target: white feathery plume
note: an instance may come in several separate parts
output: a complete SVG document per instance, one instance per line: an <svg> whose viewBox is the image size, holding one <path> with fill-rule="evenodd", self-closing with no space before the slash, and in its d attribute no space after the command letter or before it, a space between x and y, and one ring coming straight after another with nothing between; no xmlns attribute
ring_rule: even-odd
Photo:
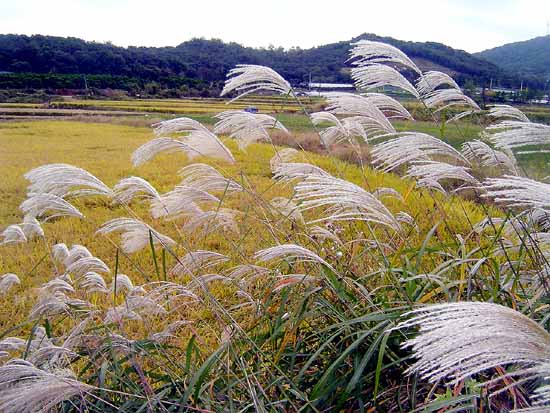
<svg viewBox="0 0 550 413"><path fill-rule="evenodd" d="M93 292L102 293L106 293L109 291L107 287L106 283L104 279L101 275L96 272L91 271L86 273L85 273L83 277L79 280L79 288L83 289L88 293L95 293Z"/></svg>
<svg viewBox="0 0 550 413"><path fill-rule="evenodd" d="M89 250L84 246L78 244L74 244L68 252L63 261L65 268L82 258L88 258L93 256ZM64 245L66 249L65 244L56 244L60 245L59 250L64 250ZM60 256L65 255L65 251L58 251Z"/></svg>
<svg viewBox="0 0 550 413"><path fill-rule="evenodd" d="M337 235L332 231L325 227L318 226L314 226L309 229L309 234L312 238L316 238L322 240L330 240L342 247L343 243Z"/></svg>
<svg viewBox="0 0 550 413"><path fill-rule="evenodd" d="M407 224L411 226L416 226L416 222L414 218L410 215L407 213L403 211L396 213L395 216L396 220L399 222Z"/></svg>
<svg viewBox="0 0 550 413"><path fill-rule="evenodd" d="M419 74L421 74L420 70L414 62L403 52L397 48L389 44L375 41L365 40L360 40L352 44L353 47L350 52L350 59L357 59L352 64L361 65L376 63L386 63L399 64L413 70Z"/></svg>
<svg viewBox="0 0 550 413"><path fill-rule="evenodd" d="M188 321L179 320L168 325L165 329L161 331L156 333L152 333L149 337L150 340L161 343L165 342L169 339L174 337L176 331L182 327L190 324L190 322Z"/></svg>
<svg viewBox="0 0 550 413"><path fill-rule="evenodd" d="M359 220L385 225L397 231L401 227L390 211L372 194L353 183L328 175L322 176L312 176L299 183L295 188L296 195L294 198L302 211L322 207L329 207L324 213L328 216L311 221L311 223L322 221Z"/></svg>
<svg viewBox="0 0 550 413"><path fill-rule="evenodd" d="M39 300L33 307L28 317L29 320L37 320L44 317L52 317L63 314L69 313L71 309L81 310L90 307L90 303L82 300L69 298L62 291L58 291L53 294L42 296Z"/></svg>
<svg viewBox="0 0 550 413"><path fill-rule="evenodd" d="M218 134L227 134L238 141L239 148L243 149L250 144L260 141L270 141L270 137L266 129L278 129L289 135L289 132L283 124L275 118L269 115L263 114L253 113L237 110L231 110L219 113L215 117L220 120L215 124L214 132Z"/></svg>
<svg viewBox="0 0 550 413"><path fill-rule="evenodd" d="M357 137L361 137L363 141L368 142L368 136L363 124L365 123L372 129L371 133L384 134L386 131L382 129L378 123L374 122L369 118L359 116L346 118L340 121L336 116L329 112L318 112L310 115L313 124L317 125L329 122L334 126L329 126L320 131L320 135L323 142L326 146L346 141L350 142Z"/></svg>
<svg viewBox="0 0 550 413"><path fill-rule="evenodd" d="M67 273L71 274L78 278L78 277L82 276L88 272L103 272L107 273L110 271L107 265L100 259L96 257L83 257L72 263L66 268Z"/></svg>
<svg viewBox="0 0 550 413"><path fill-rule="evenodd" d="M0 351L17 351L25 348L27 344L27 340L21 339L23 338L13 337L8 337L1 340L0 341Z"/></svg>
<svg viewBox="0 0 550 413"><path fill-rule="evenodd" d="M0 245L12 244L23 243L27 243L27 238L24 231L20 226L16 224L12 224L5 228L0 235L4 238Z"/></svg>
<svg viewBox="0 0 550 413"><path fill-rule="evenodd" d="M389 96L382 93L375 93L373 92L364 94L363 96L381 111L385 114L388 119L402 118L403 119L414 120L412 116L409 112L400 102L393 98Z"/></svg>
<svg viewBox="0 0 550 413"><path fill-rule="evenodd" d="M451 89L441 89L435 90L428 94L422 99L428 108L435 109L436 113L452 106L467 106L477 111L481 110L474 100L467 96L459 89L449 88Z"/></svg>
<svg viewBox="0 0 550 413"><path fill-rule="evenodd" d="M75 207L62 198L52 194L46 193L39 193L27 199L21 203L20 208L24 214L28 214L37 217L46 217L44 221L63 216L71 216L79 218L84 218L84 215Z"/></svg>
<svg viewBox="0 0 550 413"><path fill-rule="evenodd" d="M164 135L168 135L183 132L188 133L192 131L199 131L208 130L201 123L193 119L185 117L180 117L159 122L152 125L155 136L160 137Z"/></svg>
<svg viewBox="0 0 550 413"><path fill-rule="evenodd" d="M191 149L187 145L179 140L165 137L160 137L147 142L139 147L133 152L131 157L133 165L136 167L150 160L160 153L163 152L171 153L180 151L186 153Z"/></svg>
<svg viewBox="0 0 550 413"><path fill-rule="evenodd" d="M59 367L63 365L66 365L78 355L68 348L52 345L47 345L31 352L27 360L36 366L45 367L49 369L53 367Z"/></svg>
<svg viewBox="0 0 550 413"><path fill-rule="evenodd" d="M241 191L243 188L236 182L231 179L225 177L215 168L209 165L201 163L194 163L179 170L178 173L183 179L180 184L180 185L194 188L202 191L225 192Z"/></svg>
<svg viewBox="0 0 550 413"><path fill-rule="evenodd" d="M81 168L66 164L48 164L36 168L26 173L24 177L31 182L28 188L28 193L31 197L36 194L48 193L62 198L99 195L111 197L112 191L109 187L96 177L87 171ZM70 190L74 188L81 188L79 189Z"/></svg>
<svg viewBox="0 0 550 413"><path fill-rule="evenodd" d="M442 162L432 161L426 161L428 162L416 163L409 168L405 177L410 178L415 178L417 181L417 187L432 187L433 182L437 182L439 185L438 190L441 185L441 180L457 180L475 186L479 186L479 181L468 172L469 168L462 166L457 166Z"/></svg>
<svg viewBox="0 0 550 413"><path fill-rule="evenodd" d="M276 260L279 262L285 259L295 259L306 262L313 262L321 264L328 268L333 269L331 265L315 253L304 247L294 244L284 244L260 250L256 252L253 257L258 263L263 263Z"/></svg>
<svg viewBox="0 0 550 413"><path fill-rule="evenodd" d="M68 401L75 407L85 405L84 400L87 396L91 395L95 388L76 379L73 373L67 370L59 370L48 372L38 368L28 361L20 359L13 359L0 367L0 410L6 412L30 413L55 411L61 403ZM77 398L81 399L79 404Z"/></svg>
<svg viewBox="0 0 550 413"><path fill-rule="evenodd" d="M550 211L550 185L523 177L506 175L498 178L488 178L483 183L483 189L487 192L481 196L491 198L497 203L506 205L510 207L518 207L536 209Z"/></svg>
<svg viewBox="0 0 550 413"><path fill-rule="evenodd" d="M284 274L286 275L278 276L279 280L274 286L271 291L276 292L284 288L293 286L301 284L314 282L319 280L319 278L314 276L309 276L305 274Z"/></svg>
<svg viewBox="0 0 550 413"><path fill-rule="evenodd" d="M417 91L411 83L400 73L392 67L381 64L371 64L371 65L356 67L351 69L351 76L355 83L357 89L368 91L374 89L382 88L385 86L389 86L401 89L419 99L420 97Z"/></svg>
<svg viewBox="0 0 550 413"><path fill-rule="evenodd" d="M196 272L201 269L206 269L220 264L229 261L228 257L222 254L211 251L201 250L191 251L177 261L179 262L169 271L173 274L184 274L195 275Z"/></svg>
<svg viewBox="0 0 550 413"><path fill-rule="evenodd" d="M175 245L175 242L169 237L161 234L148 225L141 221L129 218L115 218L103 224L95 233L104 235L114 232L122 232L122 248L125 253L134 253L149 245L151 237L154 244L161 244L162 246L171 245Z"/></svg>
<svg viewBox="0 0 550 413"><path fill-rule="evenodd" d="M28 240L30 240L36 236L40 237L44 237L44 232L38 220L34 216L30 215L25 215L23 221L20 225L24 232Z"/></svg>
<svg viewBox="0 0 550 413"><path fill-rule="evenodd" d="M494 143L497 148L501 148L514 149L527 146L550 145L550 125L529 122L515 121L504 121L497 124L488 126L486 130L489 134L490 140ZM541 152L546 150L540 149ZM531 152L537 152L536 150Z"/></svg>
<svg viewBox="0 0 550 413"><path fill-rule="evenodd" d="M172 282L153 282L148 284L151 288L151 292L147 293L147 298L160 305L170 304L171 311L175 311L179 306L174 307L174 302L179 301L183 305L192 303L197 301L198 297L187 286Z"/></svg>
<svg viewBox="0 0 550 413"><path fill-rule="evenodd" d="M155 219L163 217L175 219L182 215L194 215L202 211L198 205L200 203L211 203L220 204L221 201L215 196L203 190L196 189L188 186L176 186L173 190L163 195L158 199L154 199L151 203L151 214Z"/></svg>
<svg viewBox="0 0 550 413"><path fill-rule="evenodd" d="M231 163L235 163L235 159L230 151L215 134L204 128L204 131L194 131L179 139L181 139L188 149L186 152L189 159L193 159L198 156L204 156L222 160Z"/></svg>
<svg viewBox="0 0 550 413"><path fill-rule="evenodd" d="M59 291L63 293L72 293L75 291L72 285L68 282L60 277L57 277L44 284L40 287L40 291L42 294L46 293L51 295Z"/></svg>
<svg viewBox="0 0 550 413"><path fill-rule="evenodd" d="M525 122L529 122L528 117L519 109L515 107L508 105L502 104L497 105L491 105L489 111L486 115L494 119L501 120L506 119L516 121Z"/></svg>
<svg viewBox="0 0 550 413"><path fill-rule="evenodd" d="M270 159L270 168L273 173L280 163L292 162L290 161L294 160L298 155L299 151L293 148L284 148L276 151L275 155Z"/></svg>
<svg viewBox="0 0 550 413"><path fill-rule="evenodd" d="M416 88L421 96L425 96L432 92L436 89L442 86L447 86L451 88L459 91L461 90L457 83L454 80L454 79L445 73L438 71L429 71L422 73L416 84Z"/></svg>
<svg viewBox="0 0 550 413"><path fill-rule="evenodd" d="M491 368L508 365L516 365L520 369L511 371L495 380L502 380L508 377L541 378L550 376L550 334L534 321L513 309L492 303L476 302L459 302L426 306L408 313L413 318L400 324L397 328L420 327L419 335L405 343L405 347L411 348L417 360L409 369L409 373L419 373L421 377L433 383L451 377L451 383L455 383Z"/></svg>
<svg viewBox="0 0 550 413"><path fill-rule="evenodd" d="M6 294L15 284L20 285L20 282L21 283L19 278L16 274L12 273L6 273L0 277L0 294Z"/></svg>
<svg viewBox="0 0 550 413"><path fill-rule="evenodd" d="M182 230L187 233L191 234L196 233L200 233L203 237L213 232L220 230L236 233L238 233L239 229L235 220L236 216L240 212L235 210L226 208L220 208L215 210L196 213L183 225Z"/></svg>
<svg viewBox="0 0 550 413"><path fill-rule="evenodd" d="M423 133L415 132L400 133L399 137L376 145L372 151L374 165L386 172L391 171L402 165L415 161L423 161L436 160L432 157L440 157L449 158L458 163L468 165L469 161L451 146L439 139Z"/></svg>
<svg viewBox="0 0 550 413"><path fill-rule="evenodd" d="M476 163L483 167L490 167L504 169L509 172L517 175L518 173L516 165L516 159L511 151L503 151L491 148L489 145L479 140L474 140L464 143L462 146L462 153L466 159L472 163Z"/></svg>
<svg viewBox="0 0 550 413"><path fill-rule="evenodd" d="M282 182L290 182L294 180L299 180L304 179L310 176L329 176L329 174L319 167L308 163L279 163L273 172L274 174L273 179Z"/></svg>
<svg viewBox="0 0 550 413"><path fill-rule="evenodd" d="M125 178L119 181L113 188L114 195L113 200L118 203L124 204L128 204L135 198L158 199L160 196L157 190L147 181L141 177L131 176L132 177Z"/></svg>
<svg viewBox="0 0 550 413"><path fill-rule="evenodd" d="M397 199L401 201L404 201L403 197L398 191L393 188L385 187L380 187L371 193L376 197L376 198L380 200L385 197L388 197Z"/></svg>
<svg viewBox="0 0 550 413"><path fill-rule="evenodd" d="M249 94L260 90L264 90L281 94L287 94L291 93L292 89L289 83L284 78L271 68L258 65L238 65L229 71L221 96L228 94L234 91L239 95L230 101L232 101Z"/></svg>
<svg viewBox="0 0 550 413"><path fill-rule="evenodd" d="M141 321L142 319L141 315L134 311L130 309L127 305L123 304L109 309L105 314L103 321L104 324L119 324L126 320L137 320Z"/></svg>
<svg viewBox="0 0 550 413"><path fill-rule="evenodd" d="M283 197L276 197L270 200L270 205L278 212L285 217L295 221L303 222L303 218L297 204L293 200Z"/></svg>
<svg viewBox="0 0 550 413"><path fill-rule="evenodd" d="M264 267L251 264L242 264L227 270L227 276L232 279L237 280L244 280L249 283L257 278L261 277L265 277L269 275L272 271L269 269Z"/></svg>
<svg viewBox="0 0 550 413"><path fill-rule="evenodd" d="M122 292L123 293L129 293L135 288L130 278L126 274L119 273L114 277L111 285L111 289L114 293L115 289L116 289L117 294Z"/></svg>

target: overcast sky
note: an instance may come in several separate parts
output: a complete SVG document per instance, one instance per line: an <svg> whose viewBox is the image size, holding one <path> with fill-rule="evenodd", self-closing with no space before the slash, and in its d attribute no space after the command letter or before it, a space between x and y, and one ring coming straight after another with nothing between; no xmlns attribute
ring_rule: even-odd
<svg viewBox="0 0 550 413"><path fill-rule="evenodd" d="M193 37L217 38L255 47L280 46L287 48L294 46L305 48L349 39L365 32L406 40L442 42L453 47L474 52L512 42L547 34L547 23L550 19L550 0L274 0L27 0L0 0L0 33L35 34L69 36L103 42L108 41L121 46L174 46Z"/></svg>

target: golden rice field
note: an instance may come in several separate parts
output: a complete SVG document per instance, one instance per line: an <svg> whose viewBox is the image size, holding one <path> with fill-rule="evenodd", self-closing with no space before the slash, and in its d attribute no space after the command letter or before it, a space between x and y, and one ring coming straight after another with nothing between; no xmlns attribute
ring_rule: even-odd
<svg viewBox="0 0 550 413"><path fill-rule="evenodd" d="M180 221L151 220L146 203L132 203L131 212L102 198L87 198L74 201L86 219L66 218L44 223L45 240L34 240L24 244L0 246L0 267L3 273L12 272L19 274L23 283L1 299L0 333L23 321L37 297L36 287L54 277L55 269L48 257L47 243L83 244L114 269L118 236L103 237L93 234L107 220L132 214L149 223L156 229L178 241L174 254L182 255L188 250L205 249L227 254L232 260L223 267L228 268L238 263L251 262L254 251L280 243L294 242L306 246L311 242L300 223L293 223L273 210L264 202L276 197L293 195L290 186L272 182L269 161L276 151L268 144L253 144L243 152L238 150L233 141L225 141L236 157L238 163L231 165L206 159L194 160L214 165L225 175L231 177L248 189L246 193L224 199L224 206L240 210L238 234L212 234L205 238L195 234L182 234ZM139 146L152 138L150 128L65 121L36 121L32 122L0 123L0 159L3 173L0 185L3 201L0 207L0 229L23 219L17 207L26 197L26 182L22 174L33 168L47 163L67 163L84 168L111 186L122 178L134 175L147 179L162 193L170 190L179 182L177 171L190 163L182 154L163 155L137 168L131 167L130 154ZM352 181L372 191L380 187L391 187L403 195L403 201L388 199L385 203L395 212L403 210L416 219L418 230L411 230L406 238L395 240L398 252L388 257L398 265L401 251L420 246L435 222L444 222L435 234L438 242L445 243L452 240L448 233L469 233L472 224L485 216L484 211L474 203L455 197L434 196L413 189L412 183L389 174L384 174L311 153L303 153L302 157L335 175ZM137 285L157 278L150 250L145 249L137 254L120 256L118 272L128 274ZM205 337L216 338L220 328L206 306L186 309L185 315ZM342 265L352 265L358 274L372 270L369 256L356 256ZM218 298L232 301L232 289L223 284L212 287ZM431 301L441 292L436 289L419 298L421 302ZM167 256L166 267L174 265L173 257ZM101 304L102 297L93 296L94 303ZM247 313L243 311L243 321L247 320ZM385 282L381 279L372 283L379 284Z"/></svg>

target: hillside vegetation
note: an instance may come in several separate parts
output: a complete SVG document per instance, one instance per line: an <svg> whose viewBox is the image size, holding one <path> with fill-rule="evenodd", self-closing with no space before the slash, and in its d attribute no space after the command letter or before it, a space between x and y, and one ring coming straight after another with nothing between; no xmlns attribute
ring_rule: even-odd
<svg viewBox="0 0 550 413"><path fill-rule="evenodd" d="M508 71L539 77L546 81L550 76L550 36L546 35L525 41L511 43L498 47L486 50L475 55L492 63Z"/></svg>
<svg viewBox="0 0 550 413"><path fill-rule="evenodd" d="M469 78L481 85L493 78L504 84L514 83L517 79L501 71L496 65L460 50L456 50L442 44L431 42L408 42L366 33L353 39L309 49L296 49L284 50L280 48L256 49L217 40L194 39L173 47L133 47L123 48L108 44L88 42L79 39L47 36L0 35L0 71L10 71L18 74L0 74L0 88L51 88L84 89L84 79L78 75L86 74L89 88L117 88L132 91L143 90L148 83L157 82L160 87L176 89L181 88L204 90L216 93L228 70L237 64L257 64L273 67L294 85L308 82L310 74L314 82L350 82L349 67L346 63L350 43L363 39L379 40L397 46L407 53L423 70L438 69L452 75L461 85Z"/></svg>

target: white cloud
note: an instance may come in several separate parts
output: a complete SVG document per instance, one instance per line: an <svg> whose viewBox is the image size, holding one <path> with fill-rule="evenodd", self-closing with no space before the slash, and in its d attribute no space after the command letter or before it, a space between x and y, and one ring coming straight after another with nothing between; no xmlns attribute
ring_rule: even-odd
<svg viewBox="0 0 550 413"><path fill-rule="evenodd" d="M5 33L40 34L79 37L87 40L110 41L118 45L134 45L155 46L176 45L193 37L220 38L226 41L234 41L249 46L299 46L303 48L349 39L365 32L415 41L436 41L474 52L513 41L522 40L545 34L547 21L550 17L550 0L502 0L498 1L454 0L394 1L350 0L329 1L267 0L241 0L225 1L203 0L159 0L155 1L135 0L0 0L8 3L0 15L0 30Z"/></svg>

